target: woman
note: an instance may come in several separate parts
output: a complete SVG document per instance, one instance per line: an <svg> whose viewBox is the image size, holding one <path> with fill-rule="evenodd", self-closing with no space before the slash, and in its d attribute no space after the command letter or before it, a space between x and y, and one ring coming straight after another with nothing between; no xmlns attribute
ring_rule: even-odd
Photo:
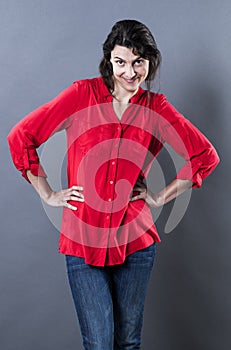
<svg viewBox="0 0 231 350"><path fill-rule="evenodd" d="M156 243L160 240L151 216L150 207L156 208L165 204L191 187L200 187L204 178L210 174L220 161L214 148L204 135L173 107L166 99L164 95L151 92L151 85L161 61L161 56L151 32L144 24L134 20L122 20L114 25L103 46L104 55L100 65L101 77L77 81L51 101L32 112L13 128L8 137L10 147L14 163L48 205L64 207L59 249L60 253L65 254L69 280L82 334L84 349L98 350L121 349L141 349L141 332L145 297L149 279L154 261ZM53 133L62 129L66 129L68 149L68 190L54 191L48 184L45 173L40 164L36 149L50 137ZM166 141L186 160L185 165L179 170L175 179L161 191L155 194L148 190L145 181L152 163ZM141 88L141 83L146 83L147 91Z"/></svg>

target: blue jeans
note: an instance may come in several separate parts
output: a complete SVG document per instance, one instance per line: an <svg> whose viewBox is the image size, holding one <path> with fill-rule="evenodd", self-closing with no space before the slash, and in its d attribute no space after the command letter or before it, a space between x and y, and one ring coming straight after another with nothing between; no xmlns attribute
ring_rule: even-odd
<svg viewBox="0 0 231 350"><path fill-rule="evenodd" d="M141 349L141 333L143 318L144 305L147 287L154 261L156 244L154 243L147 248L138 251L128 256L123 264L111 266L97 267L86 264L83 258L66 255L66 259L68 276L74 302L79 322L83 343L84 350L130 350Z"/></svg>

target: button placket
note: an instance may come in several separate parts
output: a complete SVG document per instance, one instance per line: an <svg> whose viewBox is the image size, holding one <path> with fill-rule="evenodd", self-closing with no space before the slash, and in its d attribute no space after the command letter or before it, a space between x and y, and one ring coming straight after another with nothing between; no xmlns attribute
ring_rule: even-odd
<svg viewBox="0 0 231 350"><path fill-rule="evenodd" d="M121 125L117 125L116 130L117 131L114 135L113 144L112 146L111 159L109 170L109 177L108 184L110 185L108 193L108 197L107 202L111 204L110 209L111 209L111 213L106 216L106 218L109 222L110 217L111 218L113 206L113 202L115 191L116 172L117 168L117 160L118 156L122 130Z"/></svg>

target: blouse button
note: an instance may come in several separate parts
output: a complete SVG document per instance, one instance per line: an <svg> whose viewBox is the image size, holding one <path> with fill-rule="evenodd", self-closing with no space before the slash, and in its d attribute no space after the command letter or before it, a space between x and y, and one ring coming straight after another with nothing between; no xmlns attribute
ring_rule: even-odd
<svg viewBox="0 0 231 350"><path fill-rule="evenodd" d="M113 199L109 198L108 201L111 202L112 200Z"/></svg>
<svg viewBox="0 0 231 350"><path fill-rule="evenodd" d="M112 161L112 165L115 165L115 161Z"/></svg>
<svg viewBox="0 0 231 350"><path fill-rule="evenodd" d="M112 184L115 182L112 180L111 179L109 183Z"/></svg>

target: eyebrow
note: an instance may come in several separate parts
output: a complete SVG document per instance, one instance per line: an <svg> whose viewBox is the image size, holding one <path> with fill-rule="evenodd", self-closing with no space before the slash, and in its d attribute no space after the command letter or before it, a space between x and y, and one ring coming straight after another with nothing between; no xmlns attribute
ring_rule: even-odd
<svg viewBox="0 0 231 350"><path fill-rule="evenodd" d="M125 62L127 61L122 58L118 56L116 56L112 59L118 59L123 61ZM135 62L137 60L143 58L141 56L137 56L137 58L132 61Z"/></svg>

